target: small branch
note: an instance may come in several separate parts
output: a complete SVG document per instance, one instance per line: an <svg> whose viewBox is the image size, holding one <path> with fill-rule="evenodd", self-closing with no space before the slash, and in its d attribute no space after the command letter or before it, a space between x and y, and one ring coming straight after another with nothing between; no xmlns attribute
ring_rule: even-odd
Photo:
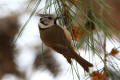
<svg viewBox="0 0 120 80"><path fill-rule="evenodd" d="M106 62L107 53L106 52L106 36L104 36L104 46L103 44L104 52L104 61Z"/></svg>
<svg viewBox="0 0 120 80"><path fill-rule="evenodd" d="M106 45L106 36L104 34L104 42L103 46L104 50L104 74L106 74L106 64L107 58L106 60L107 56Z"/></svg>

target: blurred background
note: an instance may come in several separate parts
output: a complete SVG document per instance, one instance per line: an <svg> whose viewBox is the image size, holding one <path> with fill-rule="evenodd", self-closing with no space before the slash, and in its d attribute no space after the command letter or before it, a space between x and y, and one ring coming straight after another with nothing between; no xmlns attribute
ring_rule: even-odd
<svg viewBox="0 0 120 80"><path fill-rule="evenodd" d="M68 72L67 72L70 66L67 62L62 55L56 54L52 54L56 52L52 51L46 47L42 48L42 43L40 39L40 33L39 35L38 25L39 17L33 16L29 23L28 23L21 36L16 42L16 36L19 32L22 26L25 24L29 17L33 9L32 7L28 10L26 10L28 5L30 1L22 0L11 0L13 1L7 0L1 0L0 3L0 8L1 6L0 13L0 80L60 80L62 79L65 80L69 77L71 76L69 75L65 77L64 75L67 75ZM39 9L43 8L44 4L45 6L45 1L43 0L39 6ZM60 79L57 77L58 73L61 78L61 79ZM61 74L59 73L62 72Z"/></svg>
<svg viewBox="0 0 120 80"><path fill-rule="evenodd" d="M90 78L89 73L84 72L84 70L80 67L82 66L77 65L75 61L73 61L74 66L71 66L66 60L63 56L52 50L47 47L41 42L39 33L38 26L39 17L34 15L34 10L37 9L35 12L39 12L42 13L45 11L41 10L45 7L46 3L46 0L35 0L36 1L30 0L0 0L0 80L69 80L96 80L92 78ZM113 8L109 10L110 16L114 18L111 19L108 15L107 16L105 11L104 16L106 19L107 17L107 21L113 25L115 29L116 29L119 33L120 27L119 21L120 23L120 10L119 12L120 6L120 1L118 0L105 0L107 4L108 4ZM93 63L95 67L91 69L90 75L93 71L101 69L104 67L104 63L100 62L102 61L96 54L95 59L96 60L92 60L93 58L92 54L81 54L81 56ZM119 50L120 45L119 41L120 37L118 32L117 36L112 30L109 30L115 37L113 42L107 39L106 51L110 53L114 46L116 50ZM119 55L120 57L119 53L116 59L113 60L117 63L113 64L117 67L118 71L118 72L114 69L117 69L115 68L111 69L110 67L108 68L111 74L114 74L114 80L119 80L120 76L116 73L120 72L119 70L120 66L116 65L120 63ZM52 5L51 9L51 13L55 13L55 9ZM78 51L81 53L85 53L87 52L83 49ZM37 7L34 7L38 4L36 3L40 1L40 5L39 3ZM103 39L103 38L101 38L102 42L100 43L104 44ZM98 47L100 51L98 52L102 52L102 51L99 46ZM88 51L87 53L92 53L92 51ZM105 80L103 79L95 79L98 80ZM112 80L111 77L110 79L106 79L108 80ZM77 0L72 0L75 1L79 1ZM31 17L32 12L33 14ZM103 37L102 34L100 35ZM36 5L34 5L32 4L36 4ZM109 58L112 59L114 58Z"/></svg>

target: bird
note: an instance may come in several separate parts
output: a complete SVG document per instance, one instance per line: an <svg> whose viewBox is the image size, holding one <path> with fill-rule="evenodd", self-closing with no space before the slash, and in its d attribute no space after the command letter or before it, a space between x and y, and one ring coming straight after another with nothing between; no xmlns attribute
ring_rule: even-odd
<svg viewBox="0 0 120 80"><path fill-rule="evenodd" d="M89 72L89 67L93 67L93 64L89 62L83 58L76 52L74 47L72 45L72 37L70 33L67 29L62 27L57 24L57 20L61 18L62 17L58 17L52 14L38 14L38 15L40 18L38 24L40 35L40 37L42 41L45 45L49 47L55 51L61 54L65 57L68 62L68 63L72 64L72 60L70 59L73 59L77 61L83 68L85 71Z"/></svg>

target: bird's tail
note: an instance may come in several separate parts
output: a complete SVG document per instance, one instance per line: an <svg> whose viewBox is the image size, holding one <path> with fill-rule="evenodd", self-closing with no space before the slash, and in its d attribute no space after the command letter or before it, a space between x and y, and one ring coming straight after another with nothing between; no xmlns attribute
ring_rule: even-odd
<svg viewBox="0 0 120 80"><path fill-rule="evenodd" d="M75 59L84 69L85 70L88 72L89 72L89 67L93 67L93 64L89 62L80 56L75 52L74 51L74 55L73 59Z"/></svg>

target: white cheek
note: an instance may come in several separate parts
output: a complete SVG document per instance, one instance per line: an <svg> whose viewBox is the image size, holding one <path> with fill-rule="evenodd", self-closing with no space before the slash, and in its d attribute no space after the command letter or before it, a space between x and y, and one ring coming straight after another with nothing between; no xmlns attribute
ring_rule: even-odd
<svg viewBox="0 0 120 80"><path fill-rule="evenodd" d="M42 28L48 28L52 26L54 24L47 25L47 26L41 23L38 23L39 27Z"/></svg>
<svg viewBox="0 0 120 80"><path fill-rule="evenodd" d="M40 23L38 23L39 27L41 28L45 28L48 27Z"/></svg>

